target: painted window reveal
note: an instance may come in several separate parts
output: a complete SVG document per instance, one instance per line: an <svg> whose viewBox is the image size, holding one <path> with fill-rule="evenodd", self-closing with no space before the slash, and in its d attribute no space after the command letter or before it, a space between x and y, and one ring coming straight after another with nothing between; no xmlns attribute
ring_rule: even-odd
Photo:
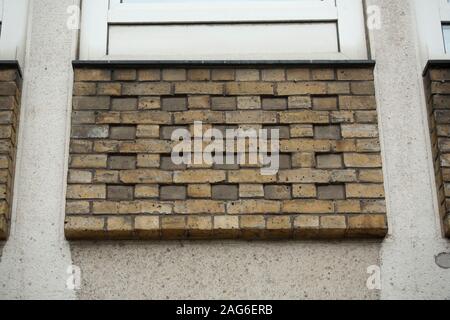
<svg viewBox="0 0 450 320"><path fill-rule="evenodd" d="M367 59L367 53L362 0L267 0L221 1L191 0L187 1L173 0L168 1L150 0L99 0L97 1L85 1L82 8L81 59L91 60L104 59L179 60L277 60L288 59L292 60L311 59Z"/></svg>

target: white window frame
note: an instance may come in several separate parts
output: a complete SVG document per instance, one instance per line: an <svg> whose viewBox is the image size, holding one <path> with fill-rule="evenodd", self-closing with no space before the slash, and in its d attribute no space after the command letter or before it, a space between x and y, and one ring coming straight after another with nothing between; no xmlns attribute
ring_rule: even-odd
<svg viewBox="0 0 450 320"><path fill-rule="evenodd" d="M326 55L317 56L313 54L296 56L294 60L316 60L320 59L341 60L366 60L368 56L365 27L364 10L362 0L324 0L320 2L304 0L297 3L281 0L265 1L257 8L253 5L237 2L231 6L225 2L209 3L207 7L199 0L195 0L184 5L171 6L170 4L159 5L155 4L131 4L123 3L119 0L83 0L80 42L80 60L131 60L137 58L133 55L116 57L108 55L108 31L110 25L151 25L207 23L240 23L257 22L262 23L297 22L336 22L339 33L338 41L340 50ZM293 57L280 56L278 60L291 59ZM258 56L251 60L260 60Z"/></svg>
<svg viewBox="0 0 450 320"><path fill-rule="evenodd" d="M22 67L24 62L25 54L26 37L27 29L27 21L29 0L2 0L2 4L0 1L0 19L1 23L0 44L0 60L17 60Z"/></svg>

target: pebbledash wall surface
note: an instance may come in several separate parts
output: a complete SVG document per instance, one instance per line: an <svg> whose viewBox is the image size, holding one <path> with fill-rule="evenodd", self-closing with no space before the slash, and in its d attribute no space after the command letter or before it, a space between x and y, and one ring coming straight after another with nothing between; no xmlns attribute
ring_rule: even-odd
<svg viewBox="0 0 450 320"><path fill-rule="evenodd" d="M446 63L431 64L422 75L414 9L408 1L370 0L381 10L382 28L368 31L372 61L288 64L244 64L226 65L98 63L77 60L78 31L66 29L67 7L79 2L70 0L42 0L30 6L27 52L23 70L23 86L18 69L0 70L1 145L2 205L0 230L10 229L9 238L0 247L0 298L237 298L362 298L366 299L415 298L450 299L449 242L443 235L448 233L449 164L447 98L450 69ZM205 128L275 128L280 130L280 171L275 175L261 176L259 166L245 165L179 166L170 161L172 130L182 128L192 131L195 120L202 120ZM17 145L15 140L21 95L21 114ZM16 144L18 157L14 165Z"/></svg>

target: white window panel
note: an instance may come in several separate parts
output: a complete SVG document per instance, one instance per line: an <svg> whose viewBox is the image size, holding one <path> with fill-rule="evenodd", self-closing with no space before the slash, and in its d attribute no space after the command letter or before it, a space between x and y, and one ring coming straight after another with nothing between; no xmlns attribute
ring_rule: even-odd
<svg viewBox="0 0 450 320"><path fill-rule="evenodd" d="M83 1L80 58L87 60L117 59L180 60L245 60L320 59L367 59L363 8L361 0L164 0L103 0L89 1Z"/></svg>
<svg viewBox="0 0 450 320"><path fill-rule="evenodd" d="M1 23L0 44L0 60L18 60L22 66L23 64L25 53L25 46L28 6L28 0L0 0L0 19Z"/></svg>
<svg viewBox="0 0 450 320"><path fill-rule="evenodd" d="M415 7L420 38L422 59L424 66L428 60L450 59L450 0L415 0Z"/></svg>

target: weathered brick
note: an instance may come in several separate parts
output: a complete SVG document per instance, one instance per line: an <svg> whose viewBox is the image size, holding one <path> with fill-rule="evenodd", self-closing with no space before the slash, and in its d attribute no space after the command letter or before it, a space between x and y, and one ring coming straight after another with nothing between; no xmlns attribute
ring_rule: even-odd
<svg viewBox="0 0 450 320"><path fill-rule="evenodd" d="M67 201L66 204L66 213L69 214L89 214L90 212L90 203L87 201Z"/></svg>
<svg viewBox="0 0 450 320"><path fill-rule="evenodd" d="M280 123L305 124L324 124L329 123L329 113L325 112L313 111L304 110L300 111L283 112L279 114L280 118Z"/></svg>
<svg viewBox="0 0 450 320"><path fill-rule="evenodd" d="M254 169L244 169L240 170L234 170L228 171L228 183L242 183L246 184L255 183L272 183L276 182L276 176L272 175L262 175L260 170Z"/></svg>
<svg viewBox="0 0 450 320"><path fill-rule="evenodd" d="M378 129L377 125L361 124L353 124L351 125L343 125L341 126L342 130L342 134L343 138L374 138L378 137Z"/></svg>
<svg viewBox="0 0 450 320"><path fill-rule="evenodd" d="M188 70L188 77L186 77L190 80L199 81L206 81L211 79L211 73L210 69L192 69Z"/></svg>
<svg viewBox="0 0 450 320"><path fill-rule="evenodd" d="M328 111L337 110L338 106L338 102L337 97L314 97L313 100L313 109L316 110L324 111L324 110Z"/></svg>
<svg viewBox="0 0 450 320"><path fill-rule="evenodd" d="M167 112L145 111L146 112L140 111L142 112L125 112L121 113L121 122L124 124L171 124L172 121L171 114Z"/></svg>
<svg viewBox="0 0 450 320"><path fill-rule="evenodd" d="M209 238L212 234L213 225L213 221L212 217L206 216L188 216L187 221L188 237L191 238L196 239Z"/></svg>
<svg viewBox="0 0 450 320"><path fill-rule="evenodd" d="M283 110L287 109L287 104L288 106L287 99L281 98L264 98L262 101L262 108L265 110Z"/></svg>
<svg viewBox="0 0 450 320"><path fill-rule="evenodd" d="M136 127L134 126L112 126L110 129L110 137L111 139L120 140L134 140L136 137Z"/></svg>
<svg viewBox="0 0 450 320"><path fill-rule="evenodd" d="M239 233L239 217L235 216L215 216L213 221L214 235L221 238L233 238L238 237Z"/></svg>
<svg viewBox="0 0 450 320"><path fill-rule="evenodd" d="M289 96L288 99L288 108L291 109L311 109L312 107L312 101L310 96Z"/></svg>
<svg viewBox="0 0 450 320"><path fill-rule="evenodd" d="M235 97L215 97L211 98L211 110L227 111L232 110L236 110L237 106L237 102Z"/></svg>
<svg viewBox="0 0 450 320"><path fill-rule="evenodd" d="M354 80L352 81L361 80L372 80L374 79L373 72L371 69L365 68L347 68L345 69L341 69L337 70L337 71L338 80Z"/></svg>
<svg viewBox="0 0 450 320"><path fill-rule="evenodd" d="M218 183L226 181L226 175L225 171L215 170L187 170L185 171L178 171L174 172L174 176L173 179L174 183ZM232 182L234 181L229 181Z"/></svg>
<svg viewBox="0 0 450 320"><path fill-rule="evenodd" d="M107 81L111 80L111 71L106 69L75 69L74 74L75 81Z"/></svg>
<svg viewBox="0 0 450 320"><path fill-rule="evenodd" d="M332 237L330 238L338 237L342 237L345 233L347 229L347 225L345 216L321 216L320 219L320 234L325 237Z"/></svg>
<svg viewBox="0 0 450 320"><path fill-rule="evenodd" d="M378 154L359 154L353 153L349 154L348 153L344 154L344 163L346 167L363 168L377 168L381 167L381 156Z"/></svg>
<svg viewBox="0 0 450 320"><path fill-rule="evenodd" d="M189 197L194 198L211 198L211 185L209 184L189 184L188 187L187 192Z"/></svg>
<svg viewBox="0 0 450 320"><path fill-rule="evenodd" d="M162 72L162 76L163 80L170 81L184 81L187 79L186 74L186 70L184 69L163 69Z"/></svg>
<svg viewBox="0 0 450 320"><path fill-rule="evenodd" d="M317 189L317 195L318 199L323 200L334 200L345 199L345 187L342 185L327 185L323 186L318 186Z"/></svg>
<svg viewBox="0 0 450 320"><path fill-rule="evenodd" d="M236 200L239 198L238 193L238 186L236 185L213 185L212 188L212 199L219 200Z"/></svg>
<svg viewBox="0 0 450 320"><path fill-rule="evenodd" d="M89 155L73 155L69 158L71 159L70 163L70 167L73 168L106 168L107 166L107 156L105 155L96 155L93 154Z"/></svg>
<svg viewBox="0 0 450 320"><path fill-rule="evenodd" d="M114 215L119 213L119 204L121 204L117 201L94 201L92 205L92 208L93 214L105 214Z"/></svg>
<svg viewBox="0 0 450 320"><path fill-rule="evenodd" d="M220 201L210 200L203 200L195 199L197 200L176 201L174 208L175 213L182 214L221 214L225 213L225 206L224 202Z"/></svg>
<svg viewBox="0 0 450 320"><path fill-rule="evenodd" d="M327 94L327 88L326 83L318 82L280 82L277 86L277 94L283 96L297 95L318 94L316 95L323 94Z"/></svg>
<svg viewBox="0 0 450 320"><path fill-rule="evenodd" d="M361 211L361 202L358 200L343 200L341 201L336 201L335 204L336 213L341 213L345 214L352 213L360 213Z"/></svg>
<svg viewBox="0 0 450 320"><path fill-rule="evenodd" d="M73 109L76 110L106 110L110 108L110 97L100 97L94 96L96 97L86 96L81 96L79 97L73 97Z"/></svg>
<svg viewBox="0 0 450 320"><path fill-rule="evenodd" d="M343 164L342 155L338 154L321 154L317 155L316 160L317 168L322 169L329 169L342 168Z"/></svg>
<svg viewBox="0 0 450 320"><path fill-rule="evenodd" d="M339 99L339 105L341 110L376 110L376 104L375 97L373 96L340 96Z"/></svg>
<svg viewBox="0 0 450 320"><path fill-rule="evenodd" d="M224 93L224 89L223 84L219 83L207 82L181 82L175 84L175 94L191 94L210 95L208 94L215 95L220 95Z"/></svg>
<svg viewBox="0 0 450 320"><path fill-rule="evenodd" d="M235 71L232 69L227 69L214 69L211 71L212 75L211 76L212 80L217 81L230 81L235 80Z"/></svg>
<svg viewBox="0 0 450 320"><path fill-rule="evenodd" d="M382 170L360 170L359 173L359 179L361 182L376 183L382 183L383 181L383 174Z"/></svg>
<svg viewBox="0 0 450 320"><path fill-rule="evenodd" d="M161 70L159 69L142 69L138 71L138 80L141 81L157 81L161 80Z"/></svg>
<svg viewBox="0 0 450 320"><path fill-rule="evenodd" d="M316 186L313 184L294 184L292 187L292 193L294 198L315 198L317 195Z"/></svg>
<svg viewBox="0 0 450 320"><path fill-rule="evenodd" d="M139 236L144 238L147 239L158 239L160 236L160 218L157 216L139 216L135 218L135 231Z"/></svg>
<svg viewBox="0 0 450 320"><path fill-rule="evenodd" d="M346 193L348 198L384 198L384 188L382 184L347 184L346 187Z"/></svg>
<svg viewBox="0 0 450 320"><path fill-rule="evenodd" d="M140 97L138 101L138 109L141 110L156 110L161 108L161 98L159 97Z"/></svg>
<svg viewBox="0 0 450 320"><path fill-rule="evenodd" d="M280 140L280 152L330 152L332 146L330 141L325 140L303 139L292 139L288 140Z"/></svg>
<svg viewBox="0 0 450 320"><path fill-rule="evenodd" d="M185 98L163 98L162 101L162 105L161 107L163 111L171 111L169 112L182 111L187 110L187 99Z"/></svg>
<svg viewBox="0 0 450 320"><path fill-rule="evenodd" d="M232 111L226 113L226 122L230 124L271 124L277 122L277 116L276 112L270 111Z"/></svg>
<svg viewBox="0 0 450 320"><path fill-rule="evenodd" d="M123 183L146 183L151 184L168 183L172 183L172 173L164 171L151 169L141 169L137 170L125 170L120 172L120 181Z"/></svg>
<svg viewBox="0 0 450 320"><path fill-rule="evenodd" d="M291 159L292 167L295 168L310 168L314 167L315 163L314 153L293 153Z"/></svg>
<svg viewBox="0 0 450 320"><path fill-rule="evenodd" d="M236 81L256 81L260 80L260 71L256 69L237 69L236 72Z"/></svg>
<svg viewBox="0 0 450 320"><path fill-rule="evenodd" d="M108 168L111 169L117 169L121 170L126 169L135 169L136 167L136 156L110 156L108 160Z"/></svg>
<svg viewBox="0 0 450 320"><path fill-rule="evenodd" d="M136 80L137 76L137 72L136 69L115 69L117 70L113 70L113 80L126 81L131 81Z"/></svg>
<svg viewBox="0 0 450 320"><path fill-rule="evenodd" d="M291 199L291 188L290 186L282 185L265 185L264 190L265 198L269 200L284 200Z"/></svg>
<svg viewBox="0 0 450 320"><path fill-rule="evenodd" d="M184 237L186 232L186 217L182 216L165 216L161 217L161 234L163 238L168 239L175 239Z"/></svg>
<svg viewBox="0 0 450 320"><path fill-rule="evenodd" d="M256 82L231 82L225 84L225 92L230 95L274 95L274 84L270 83ZM215 93L218 94L220 93Z"/></svg>
<svg viewBox="0 0 450 320"><path fill-rule="evenodd" d="M95 95L96 93L96 88L97 88L95 83L81 82L76 82L74 83L73 94L76 96L88 96Z"/></svg>
<svg viewBox="0 0 450 320"><path fill-rule="evenodd" d="M210 96L206 95L202 95L200 96L189 96L188 99L188 108L191 109L206 109L210 108Z"/></svg>
<svg viewBox="0 0 450 320"><path fill-rule="evenodd" d="M136 137L139 138L158 138L160 135L160 127L157 125L138 125L136 129Z"/></svg>
<svg viewBox="0 0 450 320"><path fill-rule="evenodd" d="M239 187L239 197L242 198L260 198L264 197L264 186L261 184L240 184Z"/></svg>
<svg viewBox="0 0 450 320"><path fill-rule="evenodd" d="M310 69L306 68L290 68L286 70L287 74L287 80L299 81L306 80L310 80L311 76L310 71Z"/></svg>
<svg viewBox="0 0 450 320"><path fill-rule="evenodd" d="M320 226L320 221L318 216L302 215L294 218L293 224L294 232L294 238L304 238L315 237L318 235Z"/></svg>
<svg viewBox="0 0 450 320"><path fill-rule="evenodd" d="M93 182L96 183L110 183L115 184L119 183L119 171L111 170L95 170L94 173Z"/></svg>
<svg viewBox="0 0 450 320"><path fill-rule="evenodd" d="M335 70L331 68L314 68L311 70L312 76L312 80L335 80Z"/></svg>
<svg viewBox="0 0 450 320"><path fill-rule="evenodd" d="M174 113L174 124L192 124L196 121L200 121L204 123L225 123L225 113L218 111L204 111L197 110L193 111Z"/></svg>
<svg viewBox="0 0 450 320"><path fill-rule="evenodd" d="M239 96L241 97L237 97L237 108L240 109L244 110L261 109L262 104L261 103L261 98L258 96Z"/></svg>
<svg viewBox="0 0 450 320"><path fill-rule="evenodd" d="M275 214L280 213L280 208L281 206L279 201L261 200L238 200L240 201L227 202L227 213L230 214Z"/></svg>
<svg viewBox="0 0 450 320"><path fill-rule="evenodd" d="M96 115L94 111L75 111L73 112L72 113L72 124L95 124L96 120Z"/></svg>
<svg viewBox="0 0 450 320"><path fill-rule="evenodd" d="M306 200L291 200L283 201L282 206L282 213L302 214L306 214L333 213L334 211L334 205L332 201L318 200Z"/></svg>
<svg viewBox="0 0 450 320"><path fill-rule="evenodd" d="M182 186L162 186L160 192L160 199L163 200L182 200L186 199L187 191L186 192L186 187Z"/></svg>
<svg viewBox="0 0 450 320"><path fill-rule="evenodd" d="M107 225L108 237L113 237L113 238L117 237L119 238L123 237L127 237L131 235L133 231L133 223L131 217L108 217L106 223Z"/></svg>
<svg viewBox="0 0 450 320"><path fill-rule="evenodd" d="M288 170L280 171L278 175L280 182L297 183L326 183L330 182L330 172L325 170L305 169L296 169L294 170Z"/></svg>
<svg viewBox="0 0 450 320"><path fill-rule="evenodd" d="M286 74L284 69L263 69L261 72L261 76L263 81L285 81L286 79Z"/></svg>
<svg viewBox="0 0 450 320"><path fill-rule="evenodd" d="M71 183L81 183L79 184L86 183L92 183L93 175L91 171L83 170L69 170L68 178L68 182Z"/></svg>
<svg viewBox="0 0 450 320"><path fill-rule="evenodd" d="M139 199L154 198L158 198L159 196L159 186L157 185L144 185L140 184L135 186L134 194L135 198Z"/></svg>
<svg viewBox="0 0 450 320"><path fill-rule="evenodd" d="M70 199L105 199L106 197L106 186L104 185L69 185L67 188L67 198Z"/></svg>
<svg viewBox="0 0 450 320"><path fill-rule="evenodd" d="M348 222L349 226L349 233L353 235L369 235L382 236L386 235L387 231L387 224L385 215L359 215L357 216L353 216L349 217Z"/></svg>
<svg viewBox="0 0 450 320"><path fill-rule="evenodd" d="M143 95L141 96L150 95L148 96L157 95L167 95L171 94L171 85L168 83L164 83L160 82L156 83L152 82L139 82L137 83L124 83L122 86L122 94L125 96L136 96Z"/></svg>
<svg viewBox="0 0 450 320"><path fill-rule="evenodd" d="M122 85L119 83L99 83L97 86L97 95L104 96L120 96L122 91Z"/></svg>
<svg viewBox="0 0 450 320"><path fill-rule="evenodd" d="M107 189L107 199L112 200L132 200L133 198L134 192L134 188L129 186L108 186Z"/></svg>
<svg viewBox="0 0 450 320"><path fill-rule="evenodd" d="M112 99L112 110L119 111L132 111L137 109L137 99L135 98L116 98Z"/></svg>
<svg viewBox="0 0 450 320"><path fill-rule="evenodd" d="M141 154L137 155L137 167L140 168L159 168L160 166L160 155L158 154Z"/></svg>
<svg viewBox="0 0 450 320"><path fill-rule="evenodd" d="M351 90L352 94L361 95L374 95L375 93L375 89L374 82L372 81L364 81L362 82L352 82L351 85Z"/></svg>
<svg viewBox="0 0 450 320"><path fill-rule="evenodd" d="M339 125L331 125L329 126L314 126L314 138L317 139L324 139L337 140L341 139L341 129Z"/></svg>
<svg viewBox="0 0 450 320"><path fill-rule="evenodd" d="M105 218L101 217L89 217L71 216L67 216L65 222L65 234L66 238L71 239L77 239L96 238L100 237L104 234L105 222Z"/></svg>

